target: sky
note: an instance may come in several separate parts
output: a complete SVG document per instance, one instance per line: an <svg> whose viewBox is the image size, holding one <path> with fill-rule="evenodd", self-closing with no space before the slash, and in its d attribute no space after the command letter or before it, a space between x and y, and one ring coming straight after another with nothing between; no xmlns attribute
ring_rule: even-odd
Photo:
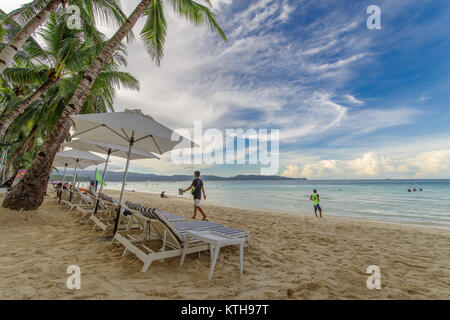
<svg viewBox="0 0 450 320"><path fill-rule="evenodd" d="M164 58L159 68L151 61L139 36L143 23L139 22L134 31L137 38L128 45L128 70L140 80L140 92L119 89L115 103L115 110L140 109L173 129L193 128L195 121L202 121L203 129L279 129L279 175L315 179L416 178L450 178L450 32L450 1L419 1L395 0L376 1L340 0L213 0L213 9L229 40L224 43L218 35L207 28L196 27L171 12L171 7L167 5L168 33ZM189 174L196 168L204 173L226 176L260 173L260 165L174 165L169 154L160 160L136 161L131 164L130 171L161 174ZM381 29L368 30L366 22L370 15L366 11L371 4L381 7ZM26 1L1 0L0 8L8 12ZM138 0L122 1L125 13L131 13ZM114 158L111 168L122 171L125 162ZM111 36L113 30L104 27L105 32Z"/></svg>

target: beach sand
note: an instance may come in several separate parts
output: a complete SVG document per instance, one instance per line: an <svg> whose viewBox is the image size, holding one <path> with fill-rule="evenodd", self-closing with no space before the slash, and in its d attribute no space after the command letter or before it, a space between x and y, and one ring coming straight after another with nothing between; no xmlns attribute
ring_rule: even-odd
<svg viewBox="0 0 450 320"><path fill-rule="evenodd" d="M91 230L91 225L81 225L76 222L78 215L67 211L47 196L44 204L36 212L16 212L0 208L0 299L7 299L448 299L450 295L450 230L389 224L328 217L321 219L306 215L256 211L215 206L206 202L202 204L211 221L251 232L252 246L245 252L244 275L239 276L239 256L237 248L222 248L212 281L208 281L209 253L188 255L183 267L179 268L179 257L153 263L147 273L141 273L142 262L133 255L122 257L123 247L92 240L101 234ZM187 198L160 199L158 195L127 192L124 198L188 217L192 217L192 201ZM369 290L366 285L367 277L366 270L369 265L378 265L381 270L381 290ZM81 290L69 290L66 286L68 265L78 265L81 269ZM111 196L118 196L116 191L108 191Z"/></svg>

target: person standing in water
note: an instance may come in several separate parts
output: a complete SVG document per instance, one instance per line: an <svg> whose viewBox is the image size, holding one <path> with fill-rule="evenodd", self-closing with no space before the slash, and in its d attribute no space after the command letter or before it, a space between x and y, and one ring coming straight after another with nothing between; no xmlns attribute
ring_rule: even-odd
<svg viewBox="0 0 450 320"><path fill-rule="evenodd" d="M315 216L318 217L317 214L317 210L319 210L320 216L322 219L322 210L319 203L320 201L319 194L318 194L316 189L313 190L314 193L311 195L310 200L314 201L313 202Z"/></svg>
<svg viewBox="0 0 450 320"><path fill-rule="evenodd" d="M201 198L203 192L204 201L205 199L206 201L206 194L204 188L203 182L200 178L200 173L201 172L197 171L194 174L194 179L191 185L188 189L182 191L182 193L192 190L191 192L193 196L194 200L194 215L191 219L196 219L197 209L202 214L203 218L203 220L207 220L207 217L204 212L200 206Z"/></svg>

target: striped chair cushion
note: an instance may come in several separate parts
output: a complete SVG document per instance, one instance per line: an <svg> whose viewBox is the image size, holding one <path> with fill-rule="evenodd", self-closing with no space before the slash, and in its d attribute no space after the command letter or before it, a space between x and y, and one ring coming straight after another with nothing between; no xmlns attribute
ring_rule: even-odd
<svg viewBox="0 0 450 320"><path fill-rule="evenodd" d="M139 205L130 201L126 200L125 203L126 206L131 209L134 210L138 211L138 209Z"/></svg>
<svg viewBox="0 0 450 320"><path fill-rule="evenodd" d="M118 202L118 201L111 197L105 194L101 193L100 192L99 196L102 200L112 203L117 204Z"/></svg>
<svg viewBox="0 0 450 320"><path fill-rule="evenodd" d="M134 203L130 201L127 200L125 203L126 206L131 209L139 212L146 217L152 219L157 219L157 217L153 213L156 209L144 206L140 204Z"/></svg>

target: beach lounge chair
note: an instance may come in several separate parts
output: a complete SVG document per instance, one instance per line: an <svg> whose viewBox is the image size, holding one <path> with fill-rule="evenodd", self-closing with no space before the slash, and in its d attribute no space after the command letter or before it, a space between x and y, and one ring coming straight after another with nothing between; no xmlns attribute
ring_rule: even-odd
<svg viewBox="0 0 450 320"><path fill-rule="evenodd" d="M70 199L70 191L66 189L64 189L62 193L60 204L70 209L74 207L79 199L77 199L77 196L73 196L72 194L72 199Z"/></svg>
<svg viewBox="0 0 450 320"><path fill-rule="evenodd" d="M82 214L79 220L80 224L85 224L90 221L89 216L93 214L94 214L95 209L97 200L97 198L94 194L90 192L89 194L83 196L83 198L82 203L76 206L76 209ZM99 203L97 209L97 214L103 214L105 210L105 206L102 200L100 198L98 199Z"/></svg>
<svg viewBox="0 0 450 320"><path fill-rule="evenodd" d="M119 205L117 201L113 198L101 193L99 196L105 208L102 212L99 212L95 214L91 214L89 220L94 223L93 230L100 228L103 232L101 236L102 238L109 232L114 229L115 222ZM120 219L118 229L121 230L129 228L128 218L124 219ZM131 228L139 228L139 224L135 221L131 221ZM121 212L121 218L125 212L125 208L122 207Z"/></svg>
<svg viewBox="0 0 450 320"><path fill-rule="evenodd" d="M105 207L105 209L103 212L95 214L91 214L89 220L93 222L94 223L93 230L95 230L99 227L103 231L102 236L104 236L109 231L110 231L114 223L114 220L117 212L118 206L118 204L109 202L110 201L102 200Z"/></svg>
<svg viewBox="0 0 450 320"><path fill-rule="evenodd" d="M226 227L222 225L208 221L200 220L193 221L181 216L154 208L150 208L145 206L128 201L124 203L129 209L137 211L149 219L159 220L164 223L169 223L184 236L188 230L203 231L215 231L229 236L241 238L246 238L246 242L250 244L250 236L248 232L236 229Z"/></svg>
<svg viewBox="0 0 450 320"><path fill-rule="evenodd" d="M131 252L144 263L141 271L146 272L153 261L162 260L173 257L181 256L183 252L184 240L178 238L168 226L159 220L151 219L143 215L139 212L133 210L132 213L141 226L140 231L138 236L134 235L129 228L125 232L119 231L114 235L113 242L117 241L125 247L123 254L124 256ZM189 245L187 254L210 250L209 246L194 239Z"/></svg>
<svg viewBox="0 0 450 320"><path fill-rule="evenodd" d="M218 224L206 221L187 221L171 222L162 211L156 209L144 210L149 213L144 213L131 209L130 211L141 226L137 236L132 232L130 228L125 228L123 232L119 231L114 235L113 242L117 241L122 244L125 248L123 256L130 252L136 255L144 264L141 271L146 272L153 261L162 260L173 257L181 256L186 243L187 230L204 231L212 231L232 237L244 238L247 244L250 244L250 235L245 231L225 227ZM208 244L192 239L189 243L186 253L187 254L210 250L210 248ZM157 248L155 249L149 248L152 246Z"/></svg>
<svg viewBox="0 0 450 320"><path fill-rule="evenodd" d="M82 207L87 205L88 204L90 200L88 196L83 192L77 189L73 189L72 191L68 190L65 190L65 191L62 198L61 203L62 204L71 211L78 207L82 208ZM69 194L72 192L72 195Z"/></svg>

